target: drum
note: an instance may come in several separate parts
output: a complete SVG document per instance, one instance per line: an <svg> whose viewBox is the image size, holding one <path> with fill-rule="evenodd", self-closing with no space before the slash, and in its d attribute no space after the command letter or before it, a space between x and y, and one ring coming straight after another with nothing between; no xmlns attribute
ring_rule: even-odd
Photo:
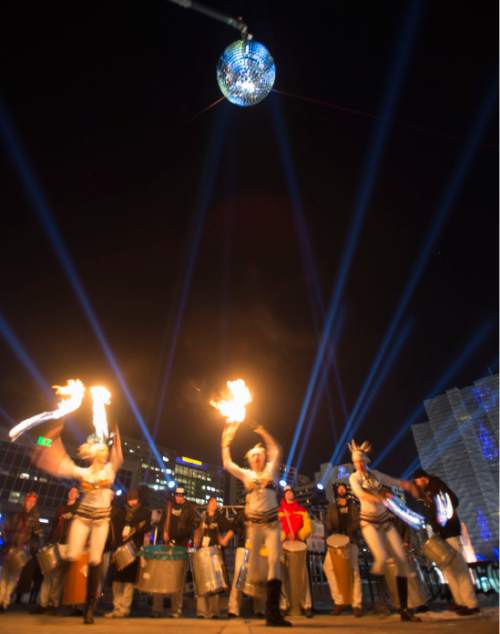
<svg viewBox="0 0 500 634"><path fill-rule="evenodd" d="M137 554L137 549L133 541L129 541L124 544L116 549L113 554L112 559L116 569L120 571L124 569L130 565L136 560Z"/></svg>
<svg viewBox="0 0 500 634"><path fill-rule="evenodd" d="M422 547L422 552L430 561L435 563L439 568L444 569L450 565L456 554L455 550L443 539L437 535L434 535L425 541Z"/></svg>
<svg viewBox="0 0 500 634"><path fill-rule="evenodd" d="M289 606L288 614L295 616L303 614L301 608L304 599L308 581L307 566L307 547L306 543L299 541L285 541L283 544L284 566L284 583L286 596L288 600Z"/></svg>
<svg viewBox="0 0 500 634"><path fill-rule="evenodd" d="M191 561L195 590L197 596L204 596L224 592L228 587L226 582L225 573L225 569L221 550L219 546L201 547L193 553Z"/></svg>
<svg viewBox="0 0 500 634"><path fill-rule="evenodd" d="M268 566L267 557L262 552L262 548L253 563L254 569L249 573L250 549L244 549L245 553L243 563L240 569L236 586L240 590L246 595L255 598L265 599L267 591L266 587Z"/></svg>
<svg viewBox="0 0 500 634"><path fill-rule="evenodd" d="M143 592L155 594L174 594L183 591L188 556L186 548L179 546L151 545L143 548L140 552L140 563L136 588Z"/></svg>
<svg viewBox="0 0 500 634"><path fill-rule="evenodd" d="M49 544L38 551L37 558L42 574L45 575L51 572L60 566L62 562L61 552L57 544Z"/></svg>
<svg viewBox="0 0 500 634"><path fill-rule="evenodd" d="M349 538L345 535L339 534L332 534L326 539L327 546L333 569L337 582L339 592L343 598L343 603L347 605L352 604L352 597L353 575L351 557L351 546Z"/></svg>
<svg viewBox="0 0 500 634"><path fill-rule="evenodd" d="M408 561L411 573L408 578L408 608L414 609L424 605L430 600L430 593L424 581L422 573L417 563L413 557L409 556ZM400 605L396 579L397 575L397 567L394 559L388 559L385 571L385 578L394 609L399 609Z"/></svg>
<svg viewBox="0 0 500 634"><path fill-rule="evenodd" d="M85 603L88 571L88 552L84 552L77 560L71 562L65 575L63 599L62 602L63 605L80 605Z"/></svg>
<svg viewBox="0 0 500 634"><path fill-rule="evenodd" d="M4 565L9 572L9 574L13 576L21 572L21 571L27 563L29 559L29 555L24 547L12 547L7 553L4 560Z"/></svg>

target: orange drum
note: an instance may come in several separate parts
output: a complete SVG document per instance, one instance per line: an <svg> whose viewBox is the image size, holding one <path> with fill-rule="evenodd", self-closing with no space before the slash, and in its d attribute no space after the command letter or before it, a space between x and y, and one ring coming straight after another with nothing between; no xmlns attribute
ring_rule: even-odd
<svg viewBox="0 0 500 634"><path fill-rule="evenodd" d="M65 576L64 585L64 589L62 605L77 605L84 604L86 599L86 595L88 568L88 552L84 552L78 559L70 563Z"/></svg>

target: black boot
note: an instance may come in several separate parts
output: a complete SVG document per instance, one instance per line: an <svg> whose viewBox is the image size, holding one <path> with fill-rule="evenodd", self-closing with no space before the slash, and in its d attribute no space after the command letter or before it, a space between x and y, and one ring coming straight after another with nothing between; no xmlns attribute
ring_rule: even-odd
<svg viewBox="0 0 500 634"><path fill-rule="evenodd" d="M266 614L266 626L291 626L292 624L284 619L280 612L279 607L281 588L281 581L278 579L274 579L267 581L267 591Z"/></svg>
<svg viewBox="0 0 500 634"><path fill-rule="evenodd" d="M407 577L403 577L397 576L396 578L398 594L400 605L400 613L402 621L413 622L422 622L419 618L414 616L414 615L408 608L408 581Z"/></svg>
<svg viewBox="0 0 500 634"><path fill-rule="evenodd" d="M97 594L99 585L100 569L100 565L89 565L88 570L87 585L86 602L84 612L84 624L94 624L94 612L97 601Z"/></svg>

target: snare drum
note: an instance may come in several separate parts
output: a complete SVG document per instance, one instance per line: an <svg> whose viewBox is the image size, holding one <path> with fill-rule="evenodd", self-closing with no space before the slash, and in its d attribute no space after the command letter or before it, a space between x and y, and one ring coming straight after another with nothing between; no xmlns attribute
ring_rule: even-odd
<svg viewBox="0 0 500 634"><path fill-rule="evenodd" d="M326 542L334 573L336 578L339 591L343 598L343 603L347 605L352 604L352 591L353 581L352 560L351 562L352 554L350 540L346 535L340 534L332 534L327 538Z"/></svg>
<svg viewBox="0 0 500 634"><path fill-rule="evenodd" d="M62 562L61 552L58 544L50 544L40 549L36 556L43 576L51 572L60 566Z"/></svg>
<svg viewBox="0 0 500 634"><path fill-rule="evenodd" d="M133 541L128 541L114 551L112 559L115 567L118 571L122 571L136 560L137 554L137 549Z"/></svg>
<svg viewBox="0 0 500 634"><path fill-rule="evenodd" d="M224 564L221 550L219 546L202 547L193 553L191 561L194 583L197 596L202 596L224 592L228 587L226 581Z"/></svg>
<svg viewBox="0 0 500 634"><path fill-rule="evenodd" d="M27 563L29 559L28 553L24 547L17 547L9 549L4 559L4 564L5 568L9 571L9 574L13 576L21 572L21 571Z"/></svg>
<svg viewBox="0 0 500 634"><path fill-rule="evenodd" d="M70 563L65 578L62 605L79 605L85 603L86 596L88 569L88 552L84 552L78 559Z"/></svg>
<svg viewBox="0 0 500 634"><path fill-rule="evenodd" d="M305 542L288 540L283 542L284 568L284 578L285 592L289 605L289 609L288 613L292 616L302 614L301 608L304 598L308 581L307 570L307 546Z"/></svg>
<svg viewBox="0 0 500 634"><path fill-rule="evenodd" d="M435 563L439 568L443 569L449 566L453 560L457 552L443 539L439 535L434 535L426 540L422 547L422 550L424 554L430 561Z"/></svg>
<svg viewBox="0 0 500 634"><path fill-rule="evenodd" d="M143 548L140 552L140 563L136 588L143 592L155 594L174 594L183 591L188 555L186 548L179 546L151 545Z"/></svg>

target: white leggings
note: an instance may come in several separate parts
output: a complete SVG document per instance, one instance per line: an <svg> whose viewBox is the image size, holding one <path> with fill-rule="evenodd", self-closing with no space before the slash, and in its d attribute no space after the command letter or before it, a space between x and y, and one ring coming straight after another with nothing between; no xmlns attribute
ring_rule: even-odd
<svg viewBox="0 0 500 634"><path fill-rule="evenodd" d="M267 551L268 569L267 580L277 579L281 579L281 530L278 522L271 524L259 524L250 522L247 526L247 531L248 547L250 552L248 566L250 578L253 570L258 567L254 559L258 555L261 548L264 544Z"/></svg>
<svg viewBox="0 0 500 634"><path fill-rule="evenodd" d="M95 566L101 563L103 553L109 529L109 519L93 520L84 518L76 515L71 522L68 538L68 545L66 557L69 561L74 561L80 557L89 539L89 565Z"/></svg>
<svg viewBox="0 0 500 634"><path fill-rule="evenodd" d="M374 560L371 570L372 574L383 576L388 559L392 558L395 563L398 576L405 577L409 577L410 571L408 561L402 540L397 530L391 521L381 525L377 525L366 522L361 522L361 529L362 535L370 550Z"/></svg>

